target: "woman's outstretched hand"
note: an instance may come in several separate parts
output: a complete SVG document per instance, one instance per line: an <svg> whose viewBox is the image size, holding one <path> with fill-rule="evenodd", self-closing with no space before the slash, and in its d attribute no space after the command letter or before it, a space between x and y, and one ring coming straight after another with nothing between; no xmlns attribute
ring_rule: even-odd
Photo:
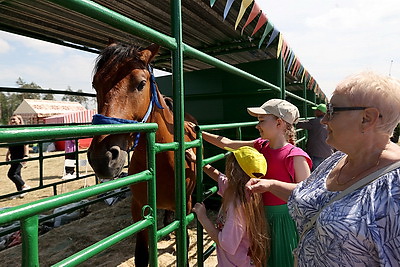
<svg viewBox="0 0 400 267"><path fill-rule="evenodd" d="M263 179L251 178L246 184L246 188L248 192L253 193L263 193L269 191L271 184L271 180L267 179Z"/></svg>

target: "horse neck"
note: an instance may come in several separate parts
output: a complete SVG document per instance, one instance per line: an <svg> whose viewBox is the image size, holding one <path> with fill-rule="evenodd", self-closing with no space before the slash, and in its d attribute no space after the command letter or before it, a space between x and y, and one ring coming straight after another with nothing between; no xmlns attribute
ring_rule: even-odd
<svg viewBox="0 0 400 267"><path fill-rule="evenodd" d="M174 122L173 113L167 105L163 97L159 92L157 89L158 98L160 103L163 108L163 109L158 108L156 105L153 107L153 110L149 118L148 122L157 123L158 125L158 129L156 133L156 141L164 143L173 141L173 136L174 128L173 130Z"/></svg>

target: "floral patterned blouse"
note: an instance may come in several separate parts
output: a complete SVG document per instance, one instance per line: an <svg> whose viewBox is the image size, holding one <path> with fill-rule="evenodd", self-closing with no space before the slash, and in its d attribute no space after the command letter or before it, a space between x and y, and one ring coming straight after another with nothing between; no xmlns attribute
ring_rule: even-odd
<svg viewBox="0 0 400 267"><path fill-rule="evenodd" d="M307 232L300 241L297 249L298 261L298 266L352 266L400 266L400 168L397 168L359 189L332 203L321 212L314 227ZM289 210L296 223L299 233L302 233L305 224L324 206L328 203L330 199L336 196L339 192L328 191L326 187L326 180L329 173L337 163L345 154L339 151L327 159L304 181L297 186L290 197L288 203Z"/></svg>

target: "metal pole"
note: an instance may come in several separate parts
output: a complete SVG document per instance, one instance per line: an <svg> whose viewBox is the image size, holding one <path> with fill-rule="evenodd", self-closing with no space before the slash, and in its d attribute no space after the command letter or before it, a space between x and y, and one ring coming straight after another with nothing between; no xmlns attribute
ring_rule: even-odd
<svg viewBox="0 0 400 267"><path fill-rule="evenodd" d="M202 202L204 198L203 172L203 158L202 160L203 152L203 145L202 147L203 141L201 130L197 131L197 137L199 138L200 142L201 145L197 148L196 159L197 157L196 166L196 194L197 202ZM203 228L200 222L198 220L197 222L197 266L199 267L203 267L204 265L204 257L203 253L204 249L203 236Z"/></svg>
<svg viewBox="0 0 400 267"><path fill-rule="evenodd" d="M285 67L282 54L279 57L280 65L281 81L282 79L281 86L281 93L282 99L284 99L286 98L286 94L285 77Z"/></svg>
<svg viewBox="0 0 400 267"><path fill-rule="evenodd" d="M278 60L278 69L277 80L277 84L280 89L280 91L279 98L284 99L285 99L285 77L284 64L282 56L280 55L277 60Z"/></svg>
<svg viewBox="0 0 400 267"><path fill-rule="evenodd" d="M38 219L38 215L34 215L34 216L26 218L21 220L22 240L22 266L24 267L39 266L38 241L38 226L39 224Z"/></svg>
<svg viewBox="0 0 400 267"><path fill-rule="evenodd" d="M43 142L38 142L39 161L39 175L40 179L39 186L43 186L44 185L43 180L44 171L43 164L44 160L43 159Z"/></svg>
<svg viewBox="0 0 400 267"><path fill-rule="evenodd" d="M307 115L307 102L305 101L303 101L304 115L304 116L307 120L308 113ZM303 98L306 99L307 99L307 93L305 83L302 83L303 87Z"/></svg>
<svg viewBox="0 0 400 267"><path fill-rule="evenodd" d="M156 155L155 140L156 142L155 132L148 132L147 137L148 164L147 166L148 170L152 173L152 177L147 184L148 196L148 202L151 208L151 216L152 220L152 224L149 228L149 262L151 266L157 267L158 265L157 237L157 217L156 194Z"/></svg>
<svg viewBox="0 0 400 267"><path fill-rule="evenodd" d="M172 62L173 78L174 120L174 141L178 143L178 149L175 153L175 191L176 213L176 218L179 220L180 224L176 234L177 238L176 247L177 245L177 266L187 266L187 233L186 228L187 224L186 217L186 211L187 207L186 202L186 184L184 163L185 165L184 156L185 151L184 138L184 94L183 71L183 50L182 27L181 0L173 0L171 3L171 8L172 34L175 39L177 45L173 52Z"/></svg>

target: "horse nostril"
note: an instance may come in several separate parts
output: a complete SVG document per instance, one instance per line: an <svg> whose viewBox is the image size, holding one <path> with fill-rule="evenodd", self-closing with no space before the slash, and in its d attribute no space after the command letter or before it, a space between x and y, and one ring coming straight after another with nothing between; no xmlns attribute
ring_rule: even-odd
<svg viewBox="0 0 400 267"><path fill-rule="evenodd" d="M111 153L111 157L112 155L111 159L113 160L117 160L119 158L120 154L120 148L118 146L114 146L109 149L109 150Z"/></svg>

